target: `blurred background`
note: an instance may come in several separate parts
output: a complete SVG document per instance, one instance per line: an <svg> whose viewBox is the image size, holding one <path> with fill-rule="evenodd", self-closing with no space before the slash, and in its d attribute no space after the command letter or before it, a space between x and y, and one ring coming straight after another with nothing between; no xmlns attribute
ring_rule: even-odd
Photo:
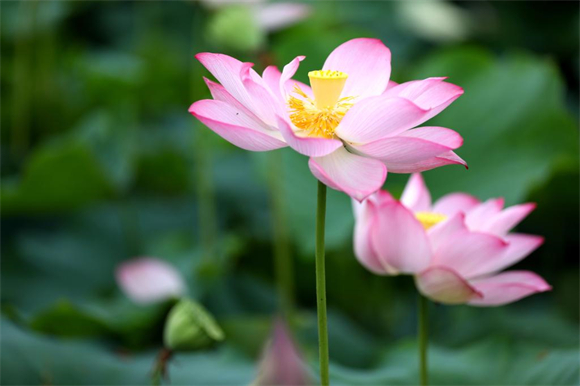
<svg viewBox="0 0 580 386"><path fill-rule="evenodd" d="M318 371L314 267L314 219L316 181L308 170L306 158L286 148L270 153L250 153L234 147L200 124L186 111L193 101L210 97L201 76L212 77L193 57L200 51L222 52L253 63L259 72L269 63L281 67L298 55L306 55L296 78L307 82L307 71L321 68L326 56L340 43L355 37L380 37L392 51L392 80L399 82L441 75L465 89L465 94L431 122L460 132L466 143L457 153L468 162L470 171L452 165L423 173L435 199L451 191L467 191L483 199L504 195L507 205L534 200L539 206L516 230L546 236L545 244L515 268L536 270L555 289L500 308L432 306L430 375L433 385L570 385L579 383L579 218L578 104L579 100L579 6L578 2L324 1L283 5L263 2L235 3L207 0L164 2L41 1L1 2L1 205L2 209L1 280L1 375L3 384L149 384L153 363L162 343L163 324L173 301L144 305L133 304L121 291L114 277L117 265L136 256L152 256L173 264L186 279L189 296L205 306L225 332L226 340L202 349L177 354L168 362L171 384L248 385L255 379L257 363L282 302L292 310L294 336L313 375ZM417 383L415 289L410 277L385 278L372 275L356 262L352 250L353 217L348 196L329 190L327 224L327 276L332 384L400 385ZM399 195L408 176L390 174L384 187Z"/></svg>

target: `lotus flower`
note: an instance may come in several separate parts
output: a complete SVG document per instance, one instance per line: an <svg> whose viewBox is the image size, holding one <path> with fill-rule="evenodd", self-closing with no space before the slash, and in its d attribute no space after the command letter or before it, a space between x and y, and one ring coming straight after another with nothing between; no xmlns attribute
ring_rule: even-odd
<svg viewBox="0 0 580 386"><path fill-rule="evenodd" d="M142 257L125 262L119 265L116 270L116 277L118 284L126 295L133 301L140 304L145 304L157 302L172 298L177 298L185 294L186 290L186 286L182 277L174 267L162 260L148 257Z"/></svg>
<svg viewBox="0 0 580 386"><path fill-rule="evenodd" d="M221 84L205 79L214 99L197 101L188 110L209 128L234 145L250 151L267 151L289 146L296 151L309 157L309 167L314 176L329 187L343 192L360 201L381 188L389 171L397 173L409 173L423 171L449 164L466 164L452 151L462 145L462 137L450 129L439 127L421 127L410 130L438 114L462 94L462 89L439 78L431 78L399 84L390 81L390 51L379 39L358 38L345 42L330 54L321 70L309 72L310 87L292 79L304 56L298 56L285 66L281 73L275 66L268 66L261 76L252 69L253 63L244 63L226 55L210 53L201 53L195 56L214 76Z"/></svg>
<svg viewBox="0 0 580 386"><path fill-rule="evenodd" d="M444 196L432 205L430 194L420 174L415 174L410 178L399 203L387 191L380 191L361 204L354 202L356 220L354 240L356 256L363 265L374 273L382 275L413 274L420 293L438 302L449 304L467 303L476 306L497 306L513 302L535 293L547 291L552 288L537 274L527 271L500 271L522 260L543 243L543 238L539 236L508 232L535 208L535 204L530 203L518 205L503 209L504 202L502 198L491 199L482 203L476 198L464 193L454 193Z"/></svg>

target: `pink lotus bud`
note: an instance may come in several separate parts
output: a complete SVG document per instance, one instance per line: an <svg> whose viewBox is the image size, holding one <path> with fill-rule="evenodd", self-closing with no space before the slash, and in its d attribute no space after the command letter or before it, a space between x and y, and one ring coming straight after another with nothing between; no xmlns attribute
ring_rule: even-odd
<svg viewBox="0 0 580 386"><path fill-rule="evenodd" d="M277 320L274 326L274 330L271 339L264 352L260 366L258 376L255 385L275 385L279 386L288 385L311 385L312 381L287 328L281 320Z"/></svg>
<svg viewBox="0 0 580 386"><path fill-rule="evenodd" d="M167 299L181 297L186 291L186 286L179 272L173 266L162 260L148 257L144 257L128 261L119 265L116 270L116 278L118 284L126 295L132 300L137 303L144 304L162 301Z"/></svg>

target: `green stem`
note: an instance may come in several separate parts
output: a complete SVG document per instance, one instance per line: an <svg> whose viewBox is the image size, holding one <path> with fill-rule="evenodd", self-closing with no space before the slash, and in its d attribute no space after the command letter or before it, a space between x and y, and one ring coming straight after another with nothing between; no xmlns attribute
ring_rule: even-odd
<svg viewBox="0 0 580 386"><path fill-rule="evenodd" d="M268 179L270 194L270 200L273 228L275 272L281 311L288 323L292 325L292 321L294 306L294 285L292 257L290 251L290 242L289 242L284 199L284 190L282 184L282 179L279 166L282 162L281 151L276 151L269 154L270 160L268 167Z"/></svg>
<svg viewBox="0 0 580 386"><path fill-rule="evenodd" d="M328 340L327 321L326 298L325 269L325 226L326 204L326 186L322 182L318 182L317 212L316 217L316 239L315 258L317 305L319 344L319 359L320 365L321 385L325 386L329 385L329 355Z"/></svg>
<svg viewBox="0 0 580 386"><path fill-rule="evenodd" d="M421 294L419 294L418 303L418 316L419 320L418 327L419 352L420 374L420 385L424 386L428 385L428 364L427 359L428 337L428 299Z"/></svg>

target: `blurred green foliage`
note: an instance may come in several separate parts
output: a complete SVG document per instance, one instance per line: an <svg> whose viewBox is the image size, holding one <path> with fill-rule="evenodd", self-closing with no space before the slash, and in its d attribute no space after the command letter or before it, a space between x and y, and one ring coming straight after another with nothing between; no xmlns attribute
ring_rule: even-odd
<svg viewBox="0 0 580 386"><path fill-rule="evenodd" d="M578 34L578 4L567 2L445 2L456 11L438 17L461 17L467 27L447 41L437 30L430 34L413 24L431 16L432 7L414 9L412 20L401 2L315 2L309 19L264 38L253 23L232 38L231 19L251 17L249 9L215 9L202 2L22 2L2 2L1 23L2 159L1 364L2 384L147 384L171 304L138 307L121 294L113 278L116 264L139 255L159 256L177 266L187 279L190 296L203 304L215 317L227 336L223 343L202 351L176 355L169 371L173 384L249 384L254 377L257 359L278 308L273 271L273 222L270 171L280 178L280 193L294 262L297 308L295 334L315 374L317 358L313 263L315 182L308 170L306 158L284 148L278 158L242 151L215 136L186 112L192 102L209 96L201 77L209 75L192 56L204 50L224 52L255 63L259 70L272 61L280 67L298 55L307 55L296 77L306 82L306 72L320 67L331 50L346 39L362 36L380 37L393 51L393 80L400 82L432 76L445 76L466 90L461 98L430 123L456 129L466 141L458 153L470 164L470 171L450 165L424 174L435 197L461 189L485 198L504 195L509 204L533 199L539 207L517 230L547 236L545 245L516 267L536 270L553 285L554 290L499 309L433 306L431 361L432 383L465 385L490 384L578 384L578 240L579 186L578 155ZM329 190L327 224L329 323L333 384L416 384L414 288L409 277L380 278L364 270L353 257L351 203L345 195ZM408 176L391 174L384 186L399 195Z"/></svg>

